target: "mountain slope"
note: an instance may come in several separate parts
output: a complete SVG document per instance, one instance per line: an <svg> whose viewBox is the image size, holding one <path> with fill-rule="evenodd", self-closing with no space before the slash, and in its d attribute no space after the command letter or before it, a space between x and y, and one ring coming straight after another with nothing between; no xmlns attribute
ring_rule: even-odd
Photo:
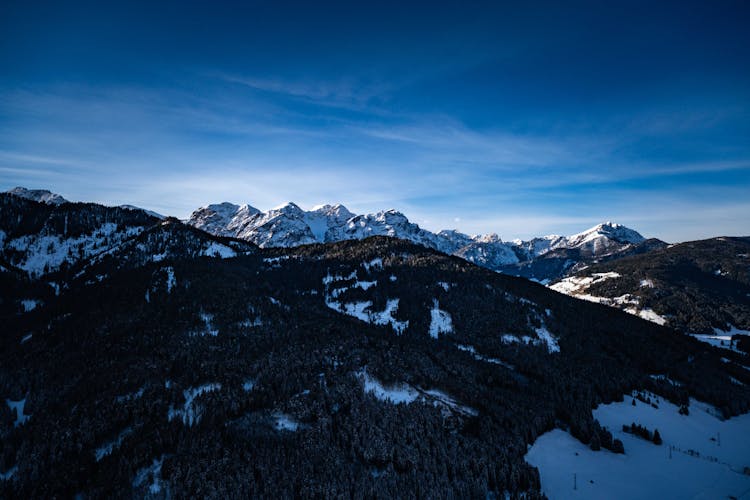
<svg viewBox="0 0 750 500"><path fill-rule="evenodd" d="M733 352L725 363L714 348L612 308L575 300L526 280L504 276L400 239L378 237L321 245L252 250L223 259L197 254L212 237L174 222L156 225L99 259L75 264L69 273L77 277L52 301L10 321L0 340L0 396L11 403L0 407L0 474L0 497L101 496L374 496L379 497L428 496L485 497L489 495L540 497L539 473L523 461L529 442L556 426L568 427L577 438L613 447L611 434L594 421L591 409L597 402L612 401L634 388L649 388L684 406L689 393L718 406L727 416L750 409L750 390L730 382L730 376L750 385L750 372L739 365L747 360ZM678 386L650 374L667 374Z"/></svg>
<svg viewBox="0 0 750 500"><path fill-rule="evenodd" d="M641 255L635 255L591 266L553 285L552 289L625 309L664 323L682 332L706 334L731 330L733 327L750 331L750 238L735 238L721 237L673 245Z"/></svg>

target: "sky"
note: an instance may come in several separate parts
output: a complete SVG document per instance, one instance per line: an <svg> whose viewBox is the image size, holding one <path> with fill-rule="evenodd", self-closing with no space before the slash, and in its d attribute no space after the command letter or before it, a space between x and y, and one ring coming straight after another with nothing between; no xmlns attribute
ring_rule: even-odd
<svg viewBox="0 0 750 500"><path fill-rule="evenodd" d="M0 191L17 186L49 189L73 200L136 205L183 218L199 206L226 201L250 204L264 211L292 200L304 208L324 203L342 203L358 214L395 207L426 229L456 228L469 234L496 232L504 239L575 233L608 219L632 227L645 235L675 242L721 235L750 235L750 16L750 3L725 1L499 2L301 2L267 1L221 2L37 2L6 0L0 3Z"/></svg>

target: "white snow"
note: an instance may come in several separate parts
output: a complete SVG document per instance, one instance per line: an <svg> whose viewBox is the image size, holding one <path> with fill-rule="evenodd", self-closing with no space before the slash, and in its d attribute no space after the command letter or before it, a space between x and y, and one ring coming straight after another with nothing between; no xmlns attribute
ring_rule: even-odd
<svg viewBox="0 0 750 500"><path fill-rule="evenodd" d="M236 254L235 250L225 245L216 242L212 242L205 248L201 251L200 255L214 257L218 257L223 259L236 257Z"/></svg>
<svg viewBox="0 0 750 500"><path fill-rule="evenodd" d="M12 412L15 410L16 414L16 419L14 423L14 428L24 424L29 419L31 415L24 415L24 409L26 398L22 399L23 400L14 401L10 399L6 399L6 403Z"/></svg>
<svg viewBox="0 0 750 500"><path fill-rule="evenodd" d="M416 401L419 397L419 392L407 384L398 384L388 387L384 386L376 379L372 377L364 370L358 373L359 378L363 381L365 392L371 394L379 400L395 404L408 404Z"/></svg>
<svg viewBox="0 0 750 500"><path fill-rule="evenodd" d="M449 313L443 310L439 309L439 303L437 299L433 299L433 307L430 312L431 320L429 330L429 335L434 338L438 338L439 334L448 334L453 332L452 318Z"/></svg>
<svg viewBox="0 0 750 500"><path fill-rule="evenodd" d="M364 262L362 265L369 273L371 269L382 269L383 267L383 263L382 258L375 258L368 262Z"/></svg>
<svg viewBox="0 0 750 500"><path fill-rule="evenodd" d="M219 330L214 327L213 320L213 315L205 312L201 311L200 316L204 323L204 328L193 333L194 335L205 336L207 335L212 336L218 336Z"/></svg>
<svg viewBox="0 0 750 500"><path fill-rule="evenodd" d="M201 408L194 405L194 400L199 396L205 393L216 391L221 389L221 384L217 383L210 383L188 389L182 392L185 399L182 409L178 408L170 407L168 414L168 420L171 421L176 419L180 419L184 425L191 426L198 423L201 417Z"/></svg>
<svg viewBox="0 0 750 500"><path fill-rule="evenodd" d="M714 328L715 335L697 334L691 334L698 340L707 343L713 346L745 354L745 353L737 348L732 340L732 336L737 334L750 336L750 331L739 329L732 325L730 325L728 330L723 330L718 328Z"/></svg>
<svg viewBox="0 0 750 500"><path fill-rule="evenodd" d="M655 323L659 325L664 325L668 321L664 317L659 315L650 308L644 308L639 310L635 308L630 307L623 310L629 313L640 317L644 319Z"/></svg>
<svg viewBox="0 0 750 500"><path fill-rule="evenodd" d="M445 408L447 410L454 411L465 415L474 416L478 415L478 411L476 409L460 404L452 397L444 392L434 389L424 391L424 394L428 395L432 401L433 406Z"/></svg>
<svg viewBox="0 0 750 500"><path fill-rule="evenodd" d="M392 315L397 311L399 303L399 299L389 299L384 310L381 312L375 312L370 314L370 320L377 325L386 325L390 324L394 330L399 335L405 331L409 324L409 321L398 321Z"/></svg>
<svg viewBox="0 0 750 500"><path fill-rule="evenodd" d="M389 278L390 281L393 282L397 281L397 277L395 275L391 275Z"/></svg>
<svg viewBox="0 0 750 500"><path fill-rule="evenodd" d="M447 283L447 282L440 281L436 284L439 286L443 288L446 292L450 290L451 284Z"/></svg>
<svg viewBox="0 0 750 500"><path fill-rule="evenodd" d="M557 429L540 436L526 455L526 461L539 468L543 492L551 498L609 499L658 498L742 498L750 489L750 476L742 474L743 468L750 465L750 413L724 421L714 416L717 410L709 405L691 399L689 416L679 415L677 406L662 400L658 402L658 409L638 401L632 406L630 397L626 397L624 402L600 406L593 413L596 419L624 443L625 455L615 454L605 450L594 452L564 431ZM660 446L623 432L622 425L633 422L643 425L650 430L658 429L664 442ZM577 490L573 490L573 473L577 476Z"/></svg>
<svg viewBox="0 0 750 500"><path fill-rule="evenodd" d="M126 428L112 441L108 442L104 444L100 447L96 449L94 453L96 462L99 462L105 457L111 454L115 449L119 448L125 438L126 437L133 432L132 428Z"/></svg>
<svg viewBox="0 0 750 500"><path fill-rule="evenodd" d="M363 388L365 393L371 394L378 400L397 405L402 404L409 404L419 401L425 402L441 408L447 411L472 416L478 415L478 411L473 408L460 404L450 395L442 391L435 389L422 390L405 383L399 383L389 386L385 386L379 381L368 374L365 368L357 372L357 376L363 383Z"/></svg>
<svg viewBox="0 0 750 500"><path fill-rule="evenodd" d="M457 344L456 347L460 350L465 351L471 353L473 357L477 360L506 367L511 370L515 370L514 366L501 360L497 358L492 358L484 356L477 352L474 346L468 345Z"/></svg>
<svg viewBox="0 0 750 500"><path fill-rule="evenodd" d="M36 234L23 236L7 242L7 246L22 253L22 260L13 264L26 271L33 277L38 277L48 272L57 271L64 262L73 263L98 254L118 245L127 239L140 233L143 229L142 227L128 227L121 231L117 232L117 225L113 223L106 223L88 235L83 235L73 238L64 238L57 235L46 235Z"/></svg>
<svg viewBox="0 0 750 500"><path fill-rule="evenodd" d="M174 269L170 266L166 268L165 267L165 271L167 276L166 282L167 292L170 293L176 284L176 279L174 273Z"/></svg>
<svg viewBox="0 0 750 500"><path fill-rule="evenodd" d="M36 309L37 306L41 304L41 302L37 300L33 299L25 299L21 301L21 304L24 310L24 312L29 312L35 309Z"/></svg>
<svg viewBox="0 0 750 500"><path fill-rule="evenodd" d="M137 471L133 481L133 487L137 488L150 480L150 484L148 486L148 492L154 495L158 495L165 486L164 482L161 478L161 469L165 457L163 456L158 459L154 459L152 464Z"/></svg>
<svg viewBox="0 0 750 500"><path fill-rule="evenodd" d="M549 331L544 324L540 327L535 329L535 331L540 340L546 345L548 351L551 353L560 351L559 345L557 341Z"/></svg>
<svg viewBox="0 0 750 500"><path fill-rule="evenodd" d="M501 336L501 341L506 344L517 343L528 345L544 345L549 353L559 352L560 348L557 339L549 331L544 323L542 323L542 327L534 328L534 330L538 338L525 335L520 337L509 334L505 334Z"/></svg>
<svg viewBox="0 0 750 500"><path fill-rule="evenodd" d="M6 481L12 478L16 472L17 470L17 466L14 466L9 469L5 472L0 472L0 480L4 480Z"/></svg>
<svg viewBox="0 0 750 500"><path fill-rule="evenodd" d="M22 344L27 342L28 341L32 338L32 334L28 334L23 337L22 338L20 343Z"/></svg>
<svg viewBox="0 0 750 500"><path fill-rule="evenodd" d="M652 280L650 279L643 279L642 281L641 279L639 286L642 288L654 288L654 284Z"/></svg>
<svg viewBox="0 0 750 500"><path fill-rule="evenodd" d="M251 379L246 379L243 383L242 387L245 392L249 392L253 389L255 385L255 381Z"/></svg>
<svg viewBox="0 0 750 500"><path fill-rule="evenodd" d="M289 431L294 432L298 430L301 424L287 414L278 412L273 414L275 428L280 431Z"/></svg>

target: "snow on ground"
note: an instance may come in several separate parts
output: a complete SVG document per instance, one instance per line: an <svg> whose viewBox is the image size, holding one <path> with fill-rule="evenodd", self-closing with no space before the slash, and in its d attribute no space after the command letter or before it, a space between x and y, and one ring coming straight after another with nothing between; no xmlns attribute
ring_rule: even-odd
<svg viewBox="0 0 750 500"><path fill-rule="evenodd" d="M435 389L424 391L432 400L433 406L440 407L466 415L473 416L477 416L478 412L476 409L460 404L452 397L444 392Z"/></svg>
<svg viewBox="0 0 750 500"><path fill-rule="evenodd" d="M384 310L380 312L371 310L372 305L372 301L363 301L344 303L334 300L347 290L353 287L358 287L366 290L377 285L377 281L358 281L357 279L356 270L346 277L328 275L322 279L326 288L325 299L326 306L336 311L356 318L367 323L379 325L390 325L393 329L399 335L405 331L409 323L408 321L398 321L393 316L398 309L399 299L388 299ZM349 281L353 279L357 281L353 285L349 286L329 289L329 285L341 281Z"/></svg>
<svg viewBox="0 0 750 500"><path fill-rule="evenodd" d="M407 384L396 384L389 387L384 386L376 379L372 377L364 370L357 374L363 382L364 386L364 391L371 394L379 400L395 404L408 404L416 401L419 397L419 392Z"/></svg>
<svg viewBox="0 0 750 500"><path fill-rule="evenodd" d="M681 382L670 379L669 377L663 374L653 374L649 377L655 380L665 381L673 385L678 387L683 385Z"/></svg>
<svg viewBox="0 0 750 500"><path fill-rule="evenodd" d="M200 316L204 324L204 328L195 332L194 331L194 335L205 336L207 335L212 336L218 336L219 330L214 327L213 320L214 316L208 313L202 312L201 311Z"/></svg>
<svg viewBox="0 0 750 500"><path fill-rule="evenodd" d="M631 499L635 498L694 499L745 498L750 491L750 476L742 474L743 467L750 466L750 413L724 421L716 417L717 410L709 405L691 399L689 416L679 415L677 406L662 400L658 404L658 409L638 401L632 406L630 397L626 397L624 402L599 406L593 413L602 425L610 429L615 437L624 443L625 455L615 454L605 450L594 452L564 431L556 429L539 437L526 455L526 461L539 468L543 493L553 499ZM659 446L622 431L622 425L634 422L651 430L658 429L664 443ZM576 474L577 489L573 490L573 474Z"/></svg>
<svg viewBox="0 0 750 500"><path fill-rule="evenodd" d="M535 329L535 331L540 340L546 345L548 352L552 353L561 351L559 345L557 341L549 331L543 323L541 327Z"/></svg>
<svg viewBox="0 0 750 500"><path fill-rule="evenodd" d="M105 457L111 454L115 449L119 448L125 438L126 437L133 432L133 429L129 427L124 430L113 440L104 444L100 447L96 449L94 453L96 462L99 462Z"/></svg>
<svg viewBox="0 0 750 500"><path fill-rule="evenodd" d="M117 231L117 224L111 223L105 223L91 234L83 235L73 238L64 238L57 235L27 235L8 241L7 246L24 254L23 260L13 263L34 277L38 277L48 272L58 270L64 262L73 263L82 258L88 258L119 244L129 238L142 232L143 227L128 227L121 231Z"/></svg>
<svg viewBox="0 0 750 500"><path fill-rule="evenodd" d="M730 324L729 326L729 330L723 330L718 328L714 328L714 335L698 334L690 334L698 340L709 344L713 346L745 354L744 352L739 350L732 341L732 335L746 335L750 336L750 331L738 329L738 328Z"/></svg>
<svg viewBox="0 0 750 500"><path fill-rule="evenodd" d="M225 245L216 242L212 242L206 246L199 254L203 256L218 257L223 259L236 257L236 253L235 250Z"/></svg>
<svg viewBox="0 0 750 500"><path fill-rule="evenodd" d="M450 290L451 284L446 282L440 281L436 283L438 284L437 285L443 288L446 292Z"/></svg>
<svg viewBox="0 0 750 500"><path fill-rule="evenodd" d="M6 481L12 478L17 470L17 466L14 466L9 469L5 472L0 472L0 480L6 480Z"/></svg>
<svg viewBox="0 0 750 500"><path fill-rule="evenodd" d="M478 415L478 410L461 404L448 394L442 391L435 389L422 390L405 383L400 383L389 386L385 386L379 381L369 375L364 368L357 373L357 376L363 383L364 392L371 394L379 400L392 404L409 404L419 401L425 402L439 408L443 409L446 414L453 413L458 413L464 415L474 416Z"/></svg>
<svg viewBox="0 0 750 500"><path fill-rule="evenodd" d="M18 401L7 399L6 398L6 402L12 413L15 409L16 415L16 419L14 423L14 427L18 427L19 425L23 425L30 417L31 415L24 415L24 409L26 398L23 399Z"/></svg>
<svg viewBox="0 0 750 500"><path fill-rule="evenodd" d="M544 345L549 353L559 352L560 348L557 339L549 331L543 321L542 326L538 328L534 328L538 338L525 335L520 337L509 334L505 334L501 336L501 341L506 344L515 343L519 343L529 345Z"/></svg>
<svg viewBox="0 0 750 500"><path fill-rule="evenodd" d="M151 465L138 470L133 480L132 486L137 489L143 485L147 485L148 492L153 495L159 494L166 485L161 476L162 465L165 457L163 456L158 459L154 459ZM166 495L167 499L170 495Z"/></svg>
<svg viewBox="0 0 750 500"><path fill-rule="evenodd" d="M631 294L626 294L616 297L605 297L597 296L585 293L591 285L610 279L622 277L617 273L613 272L606 273L595 273L590 277L581 277L575 276L566 278L549 286L550 289L584 300L610 306L618 307L629 313L640 317L643 319L662 325L666 324L667 320L662 316L658 314L650 308L639 308L639 300ZM652 280L643 280L639 283L641 288L646 287L653 288L654 285Z"/></svg>
<svg viewBox="0 0 750 500"><path fill-rule="evenodd" d="M641 317L641 318L655 323L659 325L664 325L668 321L662 316L661 316L649 308L644 308L639 310L636 308L625 308L625 312Z"/></svg>
<svg viewBox="0 0 750 500"><path fill-rule="evenodd" d="M585 292L592 284L603 282L608 279L618 278L622 276L614 272L609 272L605 273L595 273L588 277L582 277L574 276L565 278L558 282L551 285L549 288L562 293L572 295Z"/></svg>
<svg viewBox="0 0 750 500"><path fill-rule="evenodd" d="M383 269L383 263L382 258L375 258L368 262L365 262L362 264L368 273L372 269Z"/></svg>
<svg viewBox="0 0 750 500"><path fill-rule="evenodd" d="M390 281L393 282L397 281L397 277L395 275L391 275L389 278Z"/></svg>
<svg viewBox="0 0 750 500"><path fill-rule="evenodd" d="M190 388L183 391L185 402L182 408L178 408L170 407L168 414L168 420L171 421L177 419L181 420L184 425L191 426L198 423L201 417L201 408L194 405L194 400L199 396L205 393L216 391L221 389L221 384L217 383L209 383L201 386Z"/></svg>
<svg viewBox="0 0 750 500"><path fill-rule="evenodd" d="M249 392L253 389L255 385L255 381L251 379L247 379L243 382L242 387L245 392Z"/></svg>
<svg viewBox="0 0 750 500"><path fill-rule="evenodd" d="M506 367L511 370L515 370L515 366L496 358L490 358L482 355L478 353L474 347L470 345L457 344L456 347L460 350L468 352L477 360Z"/></svg>
<svg viewBox="0 0 750 500"><path fill-rule="evenodd" d="M33 299L25 299L21 301L21 302L24 312L29 312L33 310L38 306L42 303L41 302L37 300Z"/></svg>
<svg viewBox="0 0 750 500"><path fill-rule="evenodd" d="M274 427L278 430L290 431L292 432L296 431L300 428L301 424L290 416L290 415L278 412L273 414L274 422Z"/></svg>
<svg viewBox="0 0 750 500"><path fill-rule="evenodd" d="M448 312L439 309L439 304L437 299L433 299L433 307L430 312L431 316L431 321L429 331L430 336L437 339L440 333L448 334L453 332L452 318Z"/></svg>
<svg viewBox="0 0 750 500"><path fill-rule="evenodd" d="M373 323L377 325L386 325L390 324L396 333L400 335L408 327L409 321L398 321L392 315L397 311L399 303L399 299L389 299L384 310L385 311L371 313L370 318Z"/></svg>
<svg viewBox="0 0 750 500"><path fill-rule="evenodd" d="M133 400L136 400L143 396L145 390L145 386L138 389L137 391L116 397L116 403L122 403Z"/></svg>
<svg viewBox="0 0 750 500"><path fill-rule="evenodd" d="M31 339L33 335L32 334L28 334L24 336L23 336L20 343L22 344L25 343Z"/></svg>
<svg viewBox="0 0 750 500"><path fill-rule="evenodd" d="M170 266L165 268L166 276L167 274L166 282L167 292L170 293L176 284L176 279L174 273L174 269Z"/></svg>

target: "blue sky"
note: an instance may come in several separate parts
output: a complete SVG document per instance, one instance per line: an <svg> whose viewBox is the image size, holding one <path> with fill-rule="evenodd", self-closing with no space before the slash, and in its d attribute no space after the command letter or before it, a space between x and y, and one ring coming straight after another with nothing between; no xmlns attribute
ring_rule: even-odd
<svg viewBox="0 0 750 500"><path fill-rule="evenodd" d="M10 2L0 4L0 189L22 186L51 189L70 199L135 204L183 218L200 205L228 200L267 209L292 199L303 207L338 201L357 213L395 207L427 229L457 228L468 233L496 232L506 239L552 233L571 234L608 219L671 242L723 235L750 235L750 6L742 2L404 2L123 2Z"/></svg>

